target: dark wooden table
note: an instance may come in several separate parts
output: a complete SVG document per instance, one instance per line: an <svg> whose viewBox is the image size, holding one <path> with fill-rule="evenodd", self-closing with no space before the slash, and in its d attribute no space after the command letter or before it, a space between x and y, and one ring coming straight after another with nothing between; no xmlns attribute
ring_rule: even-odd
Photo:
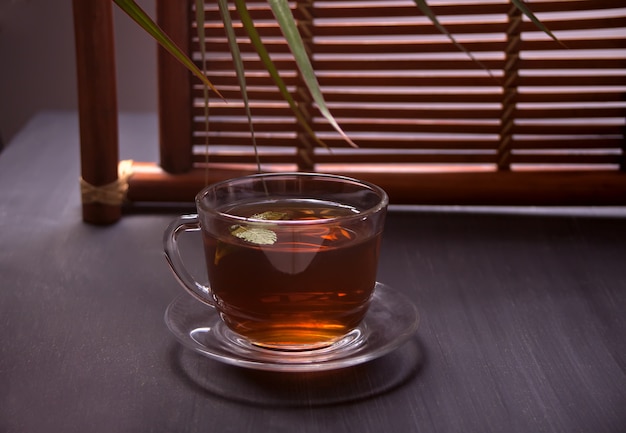
<svg viewBox="0 0 626 433"><path fill-rule="evenodd" d="M389 214L378 278L407 295L418 305L422 321L414 338L392 354L363 366L322 373L290 374L246 370L212 361L181 347L165 327L163 316L167 305L182 292L166 266L161 247L161 232L178 211L158 214L132 213L111 227L94 227L81 222L77 118L75 113L48 112L37 116L0 155L0 432L388 432L575 432L616 433L626 431L626 211L622 209L533 209L393 208ZM155 159L155 121L152 116L126 115L122 117L122 158Z"/></svg>

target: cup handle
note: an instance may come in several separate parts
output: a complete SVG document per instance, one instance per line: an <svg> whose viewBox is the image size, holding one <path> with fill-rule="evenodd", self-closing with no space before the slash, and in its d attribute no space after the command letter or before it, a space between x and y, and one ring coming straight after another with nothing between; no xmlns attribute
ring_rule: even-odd
<svg viewBox="0 0 626 433"><path fill-rule="evenodd" d="M184 266L178 246L178 236L184 232L193 232L201 230L197 213L192 215L184 215L171 222L164 233L163 242L165 257L169 266L180 284L192 295L201 302L214 307L211 292L209 287L201 284L194 279Z"/></svg>

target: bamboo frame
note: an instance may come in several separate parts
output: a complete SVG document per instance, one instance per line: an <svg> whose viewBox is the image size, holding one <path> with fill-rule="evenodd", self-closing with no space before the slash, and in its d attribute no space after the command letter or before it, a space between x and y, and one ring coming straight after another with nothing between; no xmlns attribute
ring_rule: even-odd
<svg viewBox="0 0 626 433"><path fill-rule="evenodd" d="M505 146L492 162L500 170L488 171L460 171L438 172L398 171L396 166L382 163L378 171L367 170L358 165L336 165L331 172L360 178L377 184L388 191L392 203L406 204L511 205L626 205L626 167L624 152L611 159L620 165L622 171L509 171L509 151ZM127 203L191 202L197 192L207 183L256 172L255 166L216 161L207 165L194 159L192 134L194 109L191 75L165 52L159 48L159 102L160 162L134 162L133 174L128 183ZM81 170L83 179L96 187L109 184L117 179L118 152L117 135L117 114L111 8L111 0L74 1L81 140ZM186 1L157 1L159 22L180 46L191 48L190 10ZM121 217L122 206L97 203L83 203L83 218L87 223L106 224L114 222ZM517 77L513 70L506 80L503 105L524 98L516 93ZM512 66L517 60L516 56L518 28L513 27L508 34L507 63ZM504 112L501 118L500 135L505 138L516 128L510 120L511 112ZM295 153L293 164L303 163L301 155ZM281 170L283 166L277 165L267 171ZM624 135L624 126L615 130Z"/></svg>

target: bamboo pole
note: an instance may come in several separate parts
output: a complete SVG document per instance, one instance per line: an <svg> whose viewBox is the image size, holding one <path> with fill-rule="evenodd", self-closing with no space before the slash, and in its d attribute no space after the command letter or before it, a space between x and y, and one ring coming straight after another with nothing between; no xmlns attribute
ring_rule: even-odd
<svg viewBox="0 0 626 433"><path fill-rule="evenodd" d="M408 173L390 169L384 172L360 171L350 168L344 171L339 167L328 172L357 178L377 184L388 192L391 204L446 205L466 205L569 206L621 206L626 205L626 176L620 171L557 171L535 172L511 171ZM129 203L182 202L192 203L195 195L206 185L205 168L197 167L186 173L174 175L166 172L155 163L137 162L133 165L133 175L130 180ZM256 170L255 165L215 164L210 169L208 182L211 183L239 176L254 174Z"/></svg>
<svg viewBox="0 0 626 433"><path fill-rule="evenodd" d="M85 188L94 192L117 181L118 152L118 129L112 6L111 0L73 0L78 88L78 104L80 128L80 150L82 183ZM84 222L96 224L111 224L121 217L121 203L115 204L99 199L96 194L91 194L89 199L83 191L82 213Z"/></svg>
<svg viewBox="0 0 626 433"><path fill-rule="evenodd" d="M170 173L184 173L192 168L192 134L193 108L191 91L192 81L191 73L163 48L158 46L159 114L160 164L163 169ZM186 0L168 1L162 0L157 2L157 10L158 24L172 39L178 46L188 53L191 40L190 30L191 10L190 2Z"/></svg>

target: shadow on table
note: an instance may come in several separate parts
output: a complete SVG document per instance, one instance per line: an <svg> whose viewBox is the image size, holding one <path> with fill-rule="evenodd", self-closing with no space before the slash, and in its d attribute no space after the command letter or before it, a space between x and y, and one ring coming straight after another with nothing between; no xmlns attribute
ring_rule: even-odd
<svg viewBox="0 0 626 433"><path fill-rule="evenodd" d="M299 373L252 370L225 364L207 358L177 344L171 350L171 364L174 371L192 386L229 400L261 406L284 407L311 407L353 402L390 392L400 387L412 379L420 370L424 362L424 354L418 339L414 337L401 347L381 358L359 365L336 370Z"/></svg>

